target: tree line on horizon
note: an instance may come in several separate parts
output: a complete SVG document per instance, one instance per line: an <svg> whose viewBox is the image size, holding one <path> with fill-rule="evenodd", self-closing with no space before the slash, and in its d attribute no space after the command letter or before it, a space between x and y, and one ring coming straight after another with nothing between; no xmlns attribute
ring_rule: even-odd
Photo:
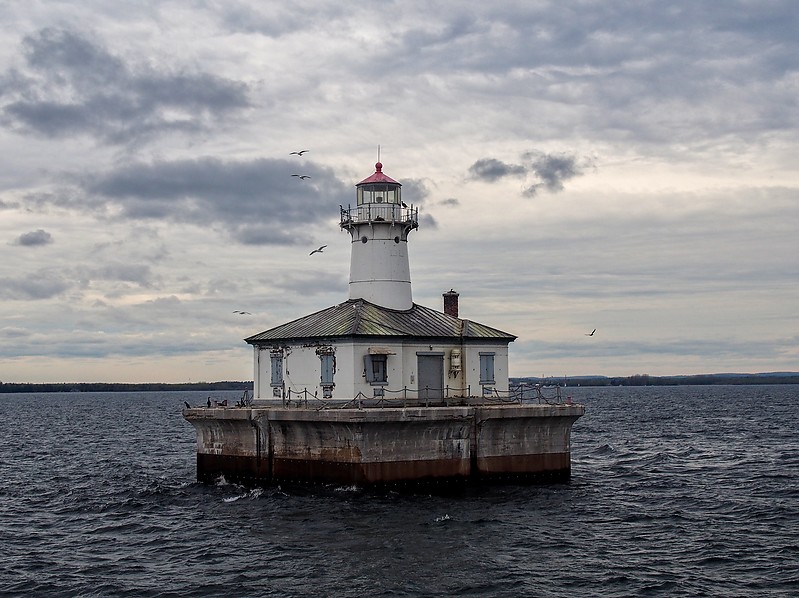
<svg viewBox="0 0 799 598"><path fill-rule="evenodd" d="M664 386L687 385L743 385L766 384L799 384L799 372L777 372L775 373L740 374L709 374L693 375L653 376L646 374L638 374L626 377L582 376L560 378L548 377L531 377L511 378L511 385L528 384L554 385L571 387L584 386Z"/></svg>
<svg viewBox="0 0 799 598"><path fill-rule="evenodd" d="M44 393L59 392L142 392L165 391L208 391L249 390L253 388L253 381L221 381L217 382L171 383L31 383L6 383L0 382L0 393L23 393L40 392Z"/></svg>
<svg viewBox="0 0 799 598"><path fill-rule="evenodd" d="M651 376L647 374L639 374L625 377L583 376L561 378L547 377L513 377L509 379L511 386L540 384L572 387L581 386L655 386L698 385L799 384L799 372L778 372L776 373L742 374L718 374L663 376ZM4 383L0 381L0 393L109 392L205 391L253 390L253 381L234 381L171 383L100 383L96 382L66 383Z"/></svg>

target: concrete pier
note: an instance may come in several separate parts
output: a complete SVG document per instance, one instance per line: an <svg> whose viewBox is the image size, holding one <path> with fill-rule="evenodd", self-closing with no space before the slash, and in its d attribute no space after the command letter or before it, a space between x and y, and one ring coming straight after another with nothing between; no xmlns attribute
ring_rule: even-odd
<svg viewBox="0 0 799 598"><path fill-rule="evenodd" d="M570 474L570 437L572 425L584 412L583 405L515 404L455 406L337 408L324 410L283 406L225 407L184 409L184 416L197 431L197 476L199 481L212 482L223 476L227 481L253 485L288 482L355 484L361 486L388 485L444 481L531 480L541 478L567 479Z"/></svg>

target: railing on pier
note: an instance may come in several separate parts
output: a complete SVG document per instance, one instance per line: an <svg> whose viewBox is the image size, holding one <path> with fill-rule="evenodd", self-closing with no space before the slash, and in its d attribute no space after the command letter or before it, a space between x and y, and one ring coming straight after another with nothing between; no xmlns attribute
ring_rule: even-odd
<svg viewBox="0 0 799 598"><path fill-rule="evenodd" d="M492 386L481 386L481 395L472 395L470 386L464 394L462 389L448 386L442 389L429 387L419 388L404 387L398 390L394 390L383 387L379 395L370 396L360 392L353 398L342 399L320 398L318 391L311 392L306 389L297 392L288 388L282 400L283 407L312 408L316 410L354 408L440 406L476 406L502 404L562 404L571 402L571 397L563 399L560 386L522 385L502 391Z"/></svg>

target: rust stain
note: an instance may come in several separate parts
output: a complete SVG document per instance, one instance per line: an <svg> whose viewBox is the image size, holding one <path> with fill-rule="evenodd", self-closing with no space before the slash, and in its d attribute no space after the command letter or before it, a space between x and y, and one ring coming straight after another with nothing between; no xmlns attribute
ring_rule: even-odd
<svg viewBox="0 0 799 598"><path fill-rule="evenodd" d="M518 474L523 473L527 474L566 471L570 471L570 453L546 453L544 454L480 457L476 458L476 471L478 475L486 474L490 475L503 474Z"/></svg>

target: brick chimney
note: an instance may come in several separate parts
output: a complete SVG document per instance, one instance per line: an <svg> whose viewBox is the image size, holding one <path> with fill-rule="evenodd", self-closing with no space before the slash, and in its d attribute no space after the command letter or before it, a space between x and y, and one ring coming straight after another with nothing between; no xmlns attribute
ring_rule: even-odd
<svg viewBox="0 0 799 598"><path fill-rule="evenodd" d="M459 294L453 290L451 290L443 294L444 304L444 313L450 316L458 318L458 300Z"/></svg>

